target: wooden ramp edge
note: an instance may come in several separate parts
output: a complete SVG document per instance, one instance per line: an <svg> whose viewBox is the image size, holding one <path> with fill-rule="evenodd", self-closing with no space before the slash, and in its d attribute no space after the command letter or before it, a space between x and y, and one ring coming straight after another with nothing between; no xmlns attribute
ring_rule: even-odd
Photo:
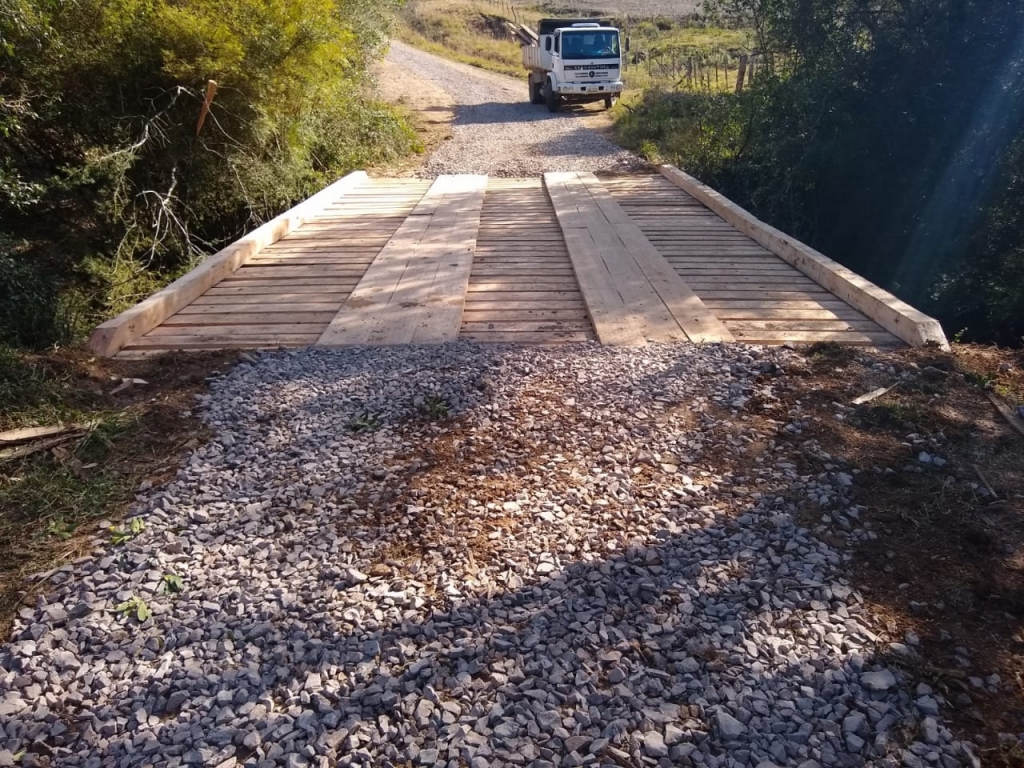
<svg viewBox="0 0 1024 768"><path fill-rule="evenodd" d="M892 294L803 243L760 220L716 191L671 165L662 165L660 169L661 174L738 230L787 262L831 293L859 311L898 338L912 346L935 344L944 350L950 347L939 322L921 312Z"/></svg>
<svg viewBox="0 0 1024 768"><path fill-rule="evenodd" d="M442 343L458 339L473 260L488 177L477 175L450 175L438 177L421 201L380 253L316 344L322 348L370 344L391 345L410 343Z"/></svg>
<svg viewBox="0 0 1024 768"><path fill-rule="evenodd" d="M678 275L592 173L547 173L545 182L562 228L581 290L599 340L604 344L638 345L651 341L665 342L686 341L701 343L734 341L732 334Z"/></svg>
<svg viewBox="0 0 1024 768"><path fill-rule="evenodd" d="M88 344L89 348L100 356L111 357L129 343L152 330L234 272L257 253L280 240L303 224L332 202L356 188L368 178L366 172L358 171L348 175L289 210L281 214L208 258L196 268L135 306L98 326L91 335Z"/></svg>

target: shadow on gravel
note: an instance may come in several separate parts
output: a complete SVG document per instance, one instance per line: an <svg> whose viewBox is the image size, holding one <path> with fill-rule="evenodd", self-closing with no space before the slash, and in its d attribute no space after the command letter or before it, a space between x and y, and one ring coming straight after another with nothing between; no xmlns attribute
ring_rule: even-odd
<svg viewBox="0 0 1024 768"><path fill-rule="evenodd" d="M438 766L452 759L540 759L547 750L558 756L626 753L640 765L640 754L665 757L677 766L697 752L736 759L745 765L796 765L815 753L827 764L860 764L897 746L889 736L916 724L899 713L911 705L905 693L870 693L858 683L865 662L826 647L826 633L842 632L856 648L867 641L821 613L845 606L846 587L818 581L818 567L780 568L771 562L805 538L784 514L767 514L767 533L749 527L750 522L710 518L683 535L664 532L664 544L589 563L573 563L551 578L535 578L493 599L459 601L449 610L438 607L429 620L363 621L361 626L332 621L321 589L333 587L352 605L370 602L407 609L413 597L408 576L372 578L360 586L344 583L343 569L324 569L319 584L298 585L291 604L272 614L225 618L211 641L234 649L238 660L220 675L201 674L200 665L179 654L199 642L187 629L166 628L162 657L180 659L170 680L151 680L138 694L147 701L144 711L164 721L155 727L130 718L122 727L110 711L108 747L97 757L122 760L138 748L141 765L158 740L163 759L179 754L187 764L215 765L232 757L244 762L259 745L269 760L313 748L317 753L345 755L357 764L384 765L380 756ZM855 742L838 731L840 722L860 712ZM285 550L302 551L304 540L284 541ZM232 723L238 717L250 718L247 728ZM460 722L481 738L459 732Z"/></svg>
<svg viewBox="0 0 1024 768"><path fill-rule="evenodd" d="M649 472L595 484L567 475L562 517L549 512L532 492L556 481L537 455L561 452L567 434L607 434L608 422L691 403L698 392L675 389L675 379L724 376L720 366L680 351L680 359L652 376L615 365L610 351L608 369L579 386L599 388L602 399L569 405L549 380L559 367L538 368L506 346L472 356L440 349L429 370L394 354L346 353L345 375L332 374L332 356L281 355L246 396L233 397L218 426L235 428L233 441L211 444L196 454L233 487L254 470L257 457L274 456L282 475L272 484L278 504L253 512L236 500L201 525L171 528L124 547L122 582L150 570L153 552L183 539L195 580L143 626L105 625L96 617L75 618L34 638L27 628L17 657L0 656L10 680L54 676L74 693L4 715L0 740L39 764L52 759L67 764L77 742L94 760L77 765L171 763L214 765L254 757L305 766L315 757L373 766L503 760L509 764L595 754L620 765L759 765L797 765L812 757L827 765L860 766L918 737L911 699L884 670L864 679L874 643L859 596L841 581L842 556L799 527L782 479L767 477L756 498L713 487L722 471L713 452L692 462L710 472L705 489L686 490L686 480L655 482ZM339 414L366 452L377 450L377 435L394 429L404 445L363 478L318 475L315 458L333 452L331 428L310 435L308 424L316 414ZM651 444L673 428L684 438L731 446L730 418L706 412L683 422L645 419ZM354 500L313 530L286 500L316 498ZM524 400L498 412L491 395L502 376L515 377ZM127 674L135 679L131 700L95 703L96 692ZM32 666L71 646L86 667ZM576 470L593 474L605 453L597 443ZM508 418L533 420L534 426L506 436L501 423ZM506 508L517 490L530 492L531 502ZM493 508L467 506L468 496L495 503ZM918 743L911 748L920 756L942 749ZM937 725L935 738L947 744L952 737ZM173 502L175 515L186 515L185 500ZM209 576L197 572L209 561L218 565ZM193 503L208 505L205 489Z"/></svg>
<svg viewBox="0 0 1024 768"><path fill-rule="evenodd" d="M505 104L490 102L474 105L459 105L454 108L456 125L483 125L529 123L562 119L574 119L592 114L594 108L583 105L564 106L558 113L551 114L546 107L515 102Z"/></svg>

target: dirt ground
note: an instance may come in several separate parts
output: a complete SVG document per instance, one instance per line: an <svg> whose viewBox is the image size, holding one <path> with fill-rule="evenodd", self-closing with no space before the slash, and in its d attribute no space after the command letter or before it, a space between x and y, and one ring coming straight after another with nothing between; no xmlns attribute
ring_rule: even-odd
<svg viewBox="0 0 1024 768"><path fill-rule="evenodd" d="M455 104L447 92L433 83L388 60L384 60L374 67L374 95L381 100L397 107L406 113L416 130L423 145L423 152L387 169L377 169L376 173L392 176L412 176L435 149L451 137L451 128L455 118Z"/></svg>
<svg viewBox="0 0 1024 768"><path fill-rule="evenodd" d="M842 348L822 348L808 356L808 372L774 409L802 409L804 428L832 458L854 476L853 497L877 538L854 545L852 564L855 579L887 630L876 652L940 692L952 703L951 717L959 730L982 747L985 765L1024 765L1017 743L1000 745L999 733L1020 734L1024 726L1024 418L1002 416L990 398L1015 406L1024 403L1024 353L958 345L952 354L924 348L873 359ZM854 398L897 383L894 389L868 403L852 406ZM811 528L821 525L821 509L807 509L805 522ZM804 470L809 474L822 471L819 458L809 456ZM843 546L842 529L833 527L830 534Z"/></svg>

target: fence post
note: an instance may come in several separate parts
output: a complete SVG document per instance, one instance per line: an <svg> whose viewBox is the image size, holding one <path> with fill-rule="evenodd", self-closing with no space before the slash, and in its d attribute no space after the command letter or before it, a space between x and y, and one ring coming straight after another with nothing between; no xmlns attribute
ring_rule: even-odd
<svg viewBox="0 0 1024 768"><path fill-rule="evenodd" d="M744 54L740 56L739 63L739 67L737 76L736 91L737 94L742 93L744 88L747 69L749 59L747 55Z"/></svg>

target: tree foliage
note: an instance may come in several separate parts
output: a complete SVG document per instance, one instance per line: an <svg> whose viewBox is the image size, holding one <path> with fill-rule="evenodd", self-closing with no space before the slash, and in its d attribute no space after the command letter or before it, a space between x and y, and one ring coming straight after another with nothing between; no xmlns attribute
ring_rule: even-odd
<svg viewBox="0 0 1024 768"><path fill-rule="evenodd" d="M1024 165L1024 6L1014 0L719 0L717 12L753 29L751 45L770 66L745 94L651 93L623 125L624 135L683 164L780 227L806 239L825 252L940 317L949 331L967 328L967 338L1019 343L1024 331L1024 211L1021 196Z"/></svg>
<svg viewBox="0 0 1024 768"><path fill-rule="evenodd" d="M113 312L259 220L264 220L348 170L410 150L415 138L389 109L366 99L362 85L368 63L386 43L392 3L375 0L43 0L0 0L0 218L9 238L28 245L4 249L5 258L21 260L18 275L35 272L59 294L70 286L87 289L95 311ZM209 80L219 86L201 132L196 131Z"/></svg>

